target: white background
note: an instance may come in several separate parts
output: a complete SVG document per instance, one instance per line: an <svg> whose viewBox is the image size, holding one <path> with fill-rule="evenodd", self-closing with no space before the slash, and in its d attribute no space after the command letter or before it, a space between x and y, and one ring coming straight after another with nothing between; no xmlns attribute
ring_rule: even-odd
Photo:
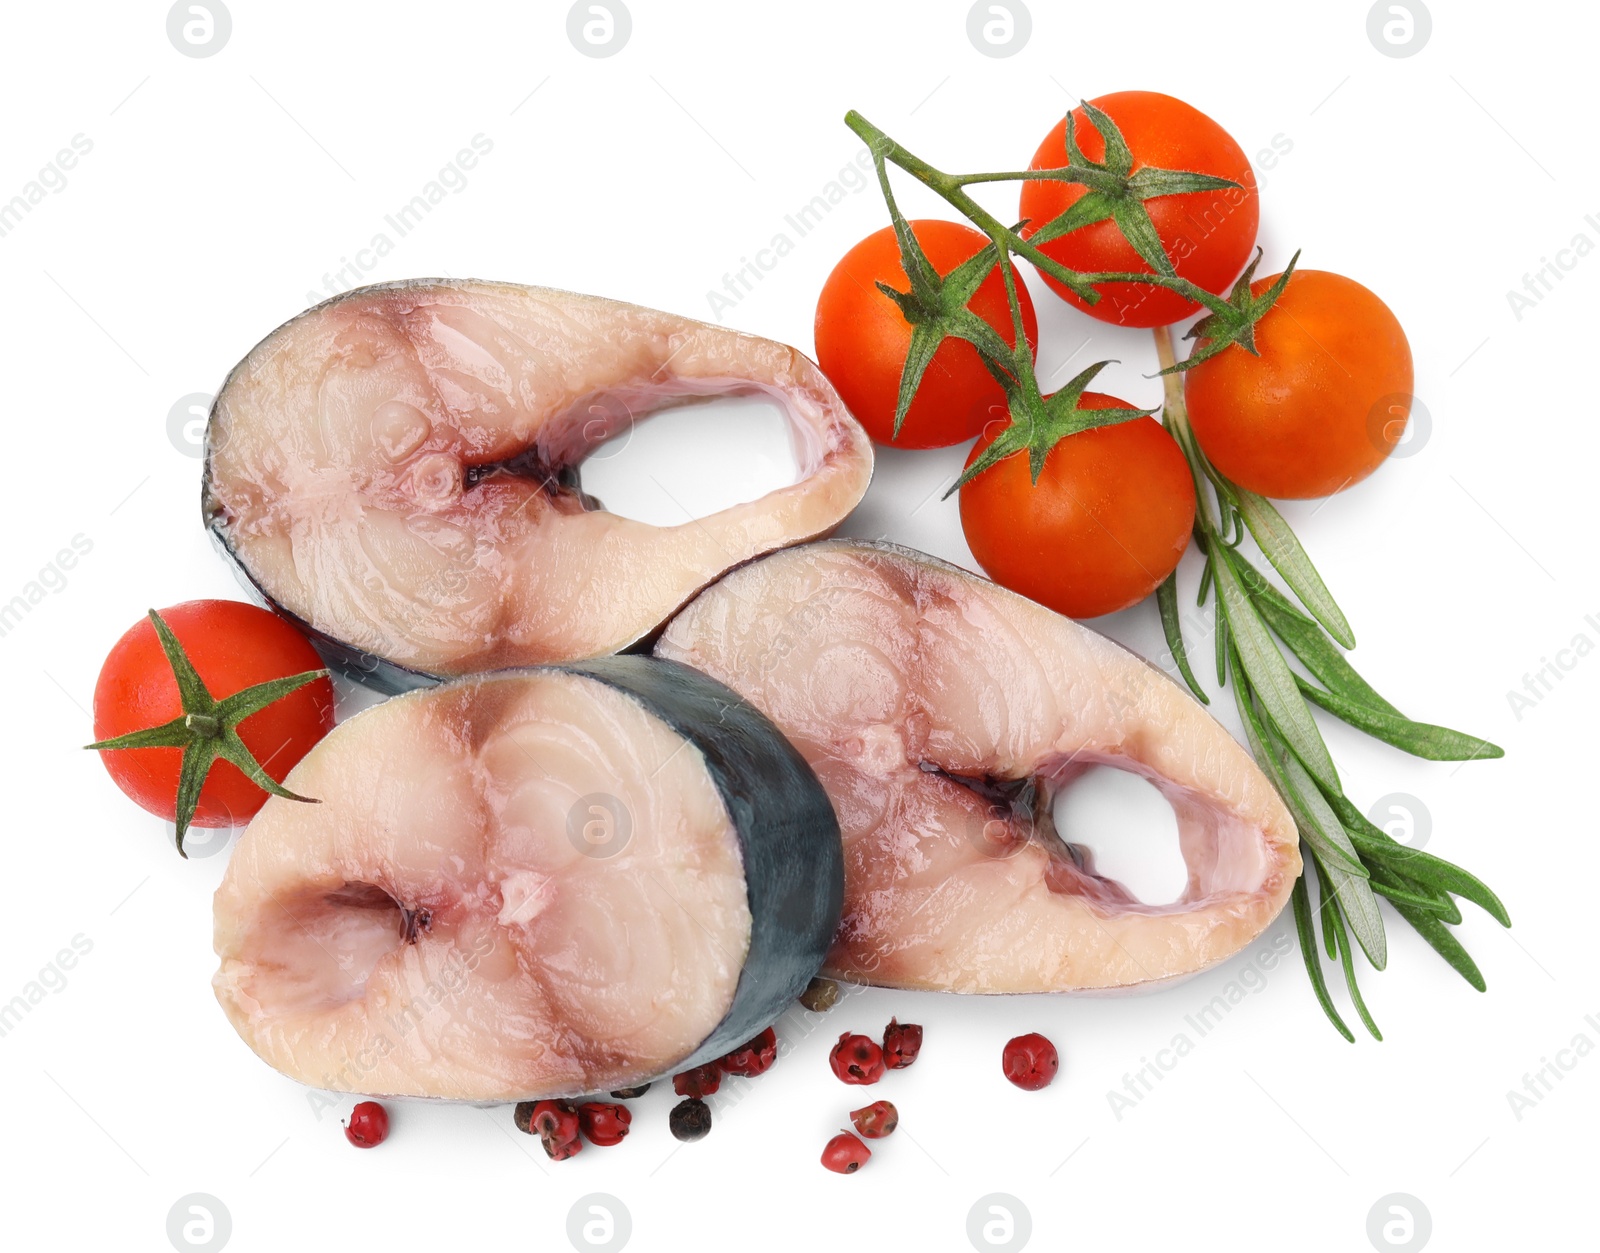
<svg viewBox="0 0 1600 1253"><path fill-rule="evenodd" d="M1007 1193L1031 1214L1031 1247L1364 1250L1373 1203L1396 1191L1421 1200L1438 1250L1590 1247L1598 1055L1557 1052L1600 1031L1590 920L1596 875L1592 704L1600 661L1587 656L1519 717L1506 694L1581 634L1600 641L1592 542L1596 413L1589 370L1600 260L1586 258L1518 319L1505 294L1580 233L1600 244L1592 119L1595 17L1574 5L1434 3L1431 40L1412 58L1381 56L1367 37L1365 3L1034 5L1031 41L1015 57L986 58L967 40L965 3L633 4L631 41L607 60L581 56L567 37L565 4L233 2L229 43L207 59L178 54L157 3L6 6L0 202L18 192L79 133L94 147L0 243L7 461L0 601L20 592L79 533L94 547L0 644L6 678L7 847L0 1002L19 992L78 934L94 947L0 1045L5 1091L0 1177L6 1247L167 1249L167 1213L181 1195L209 1193L232 1214L231 1248L563 1248L568 1211L582 1194L608 1193L632 1215L631 1248L967 1248L967 1213L983 1194ZM1283 135L1293 150L1261 178L1267 268L1304 246L1306 265L1343 271L1379 291L1408 329L1432 432L1355 491L1286 510L1357 628L1360 668L1406 712L1495 738L1507 759L1461 767L1416 762L1333 724L1326 731L1354 798L1411 794L1431 816L1430 848L1486 875L1517 921L1509 934L1470 907L1461 932L1491 985L1477 996L1391 915L1391 970L1362 981L1388 1041L1346 1044L1323 1022L1293 950L1203 1039L1184 1021L1292 931L1285 919L1229 967L1148 998L984 1000L862 992L811 1028L785 1023L786 1057L719 1114L710 1139L679 1149L664 1127L670 1093L650 1094L625 1145L552 1166L500 1109L396 1106L392 1141L370 1154L346 1146L337 1118L250 1055L211 998L210 898L226 856L181 862L85 752L94 679L105 650L147 607L239 592L199 527L196 449L168 436L174 401L207 392L261 335L299 309L478 133L494 144L466 181L363 279L449 274L551 284L707 317L707 296L859 151L840 118L852 106L945 169L1020 166L1071 100L1129 87L1167 90L1218 118L1252 155ZM927 1024L924 1059L871 1093L899 1104L903 1128L855 1178L826 1175L816 1156L854 1101L824 1067L831 1034L880 1029L891 1013ZM723 320L810 349L814 297L837 256L886 219L873 190L849 196ZM849 527L967 561L953 501L927 500L961 462L954 451L884 455L869 499ZM1120 357L1105 386L1141 406L1159 403L1149 336L1092 324L1037 288L1047 377L1057 384L1094 357ZM1037 1028L1061 1044L1063 1076L1042 1095L1010 1090L997 1064L1004 1039ZM1195 1046L1119 1119L1106 1095L1183 1031ZM1151 657L1162 651L1152 604L1096 624ZM1506 1095L1549 1060L1574 1065L1518 1119ZM707 478L739 473L736 459L712 447L673 463Z"/></svg>

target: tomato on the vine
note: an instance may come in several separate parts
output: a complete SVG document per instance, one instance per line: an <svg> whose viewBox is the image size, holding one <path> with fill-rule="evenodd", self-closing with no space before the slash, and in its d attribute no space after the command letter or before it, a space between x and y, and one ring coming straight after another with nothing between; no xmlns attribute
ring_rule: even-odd
<svg viewBox="0 0 1600 1253"><path fill-rule="evenodd" d="M1369 476L1400 441L1410 410L1413 370L1409 343L1396 317L1376 295L1357 282L1332 272L1296 269L1276 302L1255 322L1254 341L1259 356L1232 345L1184 373L1189 422L1203 451L1221 475L1263 496L1298 499L1331 495ZM1251 284L1256 296L1277 281L1273 276Z"/></svg>
<svg viewBox="0 0 1600 1253"><path fill-rule="evenodd" d="M1131 154L1131 176L1145 169L1208 175L1234 182L1239 186L1161 195L1159 182L1139 191L1142 206L1177 274L1210 292L1221 292L1246 264L1258 230L1259 206L1256 182L1248 158L1229 134L1207 115L1178 99L1156 92L1128 91L1105 95L1088 102L1112 120ZM1171 290L1147 283L1109 282L1096 285L1101 300L1090 306L1051 275L1044 280L1064 298L1101 321L1136 327L1166 326L1195 312L1200 306ZM1039 246L1046 255L1079 272L1154 272L1113 218L1103 217ZM1081 183L1037 179L1022 183L1019 214L1028 221L1021 233L1027 238L1093 191ZM1107 160L1107 143L1082 106L1072 111L1076 141L1083 155L1093 163ZM1065 118L1050 131L1031 160L1030 169L1050 169L1069 164Z"/></svg>
<svg viewBox="0 0 1600 1253"><path fill-rule="evenodd" d="M893 427L898 393L913 330L899 306L875 286L878 281L903 291L908 283L893 227L884 227L850 249L831 272L819 297L814 323L817 361L846 405L876 443L914 449L944 447L975 437L983 428L993 407L1005 408L1005 394L970 343L949 337L935 351L896 438ZM969 226L944 220L924 219L908 223L933 268L943 277L991 243L987 237ZM975 292L966 307L994 328L1010 348L1017 343L1002 275L996 266ZM1029 292L1018 277L1016 285L1025 334L1031 350L1037 343L1037 321Z"/></svg>
<svg viewBox="0 0 1600 1253"><path fill-rule="evenodd" d="M959 487L960 516L968 544L980 566L999 583L1067 616L1086 619L1123 609L1148 596L1172 573L1186 548L1195 516L1196 498L1191 472L1178 444L1158 422L1147 416L1073 433L1049 450L1035 484L1026 449L1003 458ZM1128 408L1125 402L1101 393L1085 392L1078 401L1081 409ZM998 425L975 445L967 464L975 462L1001 430Z"/></svg>
<svg viewBox="0 0 1600 1253"><path fill-rule="evenodd" d="M159 612L159 617L176 644L176 661L170 657L150 617L134 625L114 645L101 669L94 695L95 744L136 736L161 742L151 746L100 748L102 762L120 789L146 810L179 825L183 826L222 827L240 824L260 810L268 794L234 762L255 760L277 787L290 770L333 726L333 690L319 657L305 636L277 614L235 601L195 600ZM198 745L208 769L190 817L179 813L180 777L183 759ZM259 689L259 699L274 698L250 712L230 714L227 698L276 680L276 687ZM203 683L204 692L185 700L180 686L180 672ZM219 707L194 713L209 700ZM290 688L292 675L306 680ZM242 742L243 756L229 735Z"/></svg>

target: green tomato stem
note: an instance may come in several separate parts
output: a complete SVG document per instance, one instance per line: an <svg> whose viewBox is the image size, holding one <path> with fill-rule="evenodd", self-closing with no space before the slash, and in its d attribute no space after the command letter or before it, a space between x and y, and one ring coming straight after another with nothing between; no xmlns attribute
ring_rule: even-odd
<svg viewBox="0 0 1600 1253"><path fill-rule="evenodd" d="M1088 303L1095 303L1100 296L1083 276L1051 258L984 209L962 189L961 179L939 170L908 151L852 109L844 119L849 128L866 142L873 153L880 155L911 175L943 198L992 239L1004 236L1008 249L1026 258L1042 271L1064 283Z"/></svg>
<svg viewBox="0 0 1600 1253"><path fill-rule="evenodd" d="M216 738L221 730L221 724L217 718L209 714L194 712L185 715L185 725L198 736L205 738Z"/></svg>
<svg viewBox="0 0 1600 1253"><path fill-rule="evenodd" d="M1162 377L1164 397L1162 421L1184 454L1194 480L1198 523L1208 542L1218 539L1218 524L1213 515L1207 488L1210 483L1210 471L1201 454L1189 423L1181 376L1170 368L1176 363L1175 347L1170 327L1158 326L1153 331Z"/></svg>

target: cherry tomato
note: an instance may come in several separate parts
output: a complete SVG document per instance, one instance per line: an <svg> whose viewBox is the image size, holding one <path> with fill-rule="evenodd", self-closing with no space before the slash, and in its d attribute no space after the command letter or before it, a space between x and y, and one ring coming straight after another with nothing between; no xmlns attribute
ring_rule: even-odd
<svg viewBox="0 0 1600 1253"><path fill-rule="evenodd" d="M1255 328L1256 357L1233 345L1184 374L1189 419L1199 444L1218 471L1237 484L1264 496L1297 499L1330 495L1360 481L1377 468L1399 442L1409 414L1413 381L1412 359L1406 336L1395 316L1375 294L1353 280L1325 271L1295 270L1277 302L1262 316ZM1274 276L1253 283L1257 295L1276 281Z"/></svg>
<svg viewBox="0 0 1600 1253"><path fill-rule="evenodd" d="M220 700L254 684L322 668L322 661L304 636L286 621L256 606L234 601L196 600L158 612L177 637L213 698ZM115 644L101 670L94 694L94 729L97 742L163 724L183 713L174 675L148 617L129 629ZM242 720L238 733L265 771L280 783L292 768L333 726L333 691L329 679L323 676ZM101 750L106 769L122 791L147 811L173 821L182 749L174 747ZM240 824L259 811L268 796L232 764L219 758L210 768L200 795L192 825L222 827Z"/></svg>
<svg viewBox="0 0 1600 1253"><path fill-rule="evenodd" d="M970 343L948 338L934 353L896 440L892 430L900 382L913 330L897 305L874 286L879 280L903 292L908 287L893 228L888 226L863 240L846 253L826 280L819 298L815 322L816 359L848 407L876 443L914 449L943 447L976 437L989 419L991 406L1005 407L1004 393ZM971 227L947 220L912 220L910 226L934 268L942 277L989 244L987 237ZM1015 336L1003 279L997 267L975 292L967 307L995 328L1008 345L1015 348ZM1019 277L1016 288L1029 348L1037 346L1037 321L1030 296Z"/></svg>
<svg viewBox="0 0 1600 1253"><path fill-rule="evenodd" d="M1206 115L1180 100L1155 92L1131 91L1108 94L1090 102L1114 121L1132 154L1132 172L1148 167L1213 175L1235 181L1240 187L1151 197L1142 203L1177 274L1212 292L1223 292L1248 259L1257 234L1259 207L1255 178L1247 157L1228 133ZM1061 296L1101 321L1136 327L1167 325L1194 313L1200 306L1167 289L1140 283L1098 284L1101 300L1089 306L1056 279L1045 274L1045 281ZM1151 267L1139 256L1113 221L1105 218L1040 246L1049 257L1080 272L1150 272ZM1067 209L1089 191L1082 184L1031 180L1022 184L1019 215L1029 221L1021 233L1027 236ZM1033 170L1067 165L1065 118L1050 131L1029 164ZM1078 145L1089 160L1104 161L1106 143L1080 107L1073 111Z"/></svg>
<svg viewBox="0 0 1600 1253"><path fill-rule="evenodd" d="M1193 479L1181 449L1154 418L1142 417L1068 436L1048 452L1038 483L1032 483L1027 450L1005 457L960 487L960 514L967 542L976 560L995 581L1067 616L1086 619L1123 609L1148 596L1174 570L1188 543L1196 507ZM1128 407L1125 402L1101 393L1085 392L1079 404L1088 409ZM967 464L972 464L1002 428L998 424L975 445Z"/></svg>

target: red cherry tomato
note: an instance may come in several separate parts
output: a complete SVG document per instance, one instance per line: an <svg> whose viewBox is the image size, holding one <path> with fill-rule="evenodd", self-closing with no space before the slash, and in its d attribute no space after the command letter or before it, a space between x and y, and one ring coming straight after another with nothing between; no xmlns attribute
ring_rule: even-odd
<svg viewBox="0 0 1600 1253"><path fill-rule="evenodd" d="M816 308L815 337L817 361L848 407L876 443L914 449L944 447L975 437L989 420L991 407L1005 412L1005 394L970 343L950 338L940 345L929 364L897 438L893 426L900 381L913 330L898 306L874 286L879 280L903 292L908 286L893 228L887 226L864 239L844 255L825 282ZM954 222L929 219L909 223L934 269L943 277L991 242L976 229ZM975 292L967 307L994 328L1010 347L1016 343L1003 277L996 268ZM1037 344L1037 321L1031 298L1019 277L1018 300L1030 349Z"/></svg>
<svg viewBox="0 0 1600 1253"><path fill-rule="evenodd" d="M963 529L974 558L995 581L1069 617L1090 618L1125 608L1149 595L1174 570L1189 541L1196 505L1192 475L1180 447L1154 418L1142 417L1068 436L1049 451L1037 484L1032 481L1027 450L1005 457L960 487L959 502ZM1101 393L1085 392L1079 404L1086 409L1130 407L1123 401ZM974 463L1002 428L998 425L972 448L967 464Z"/></svg>
<svg viewBox="0 0 1600 1253"><path fill-rule="evenodd" d="M213 698L219 700L258 683L321 668L321 659L304 636L282 618L256 606L234 601L196 600L158 611L182 645ZM97 742L169 722L183 712L174 675L148 617L130 628L113 647L100 672L94 695L94 729ZM239 735L268 774L281 783L290 770L333 726L333 691L329 679L323 676L242 720ZM160 747L102 750L101 757L112 778L125 794L151 813L173 821L182 749ZM201 791L192 825L218 827L242 824L259 810L268 796L232 764L219 758L212 766Z"/></svg>
<svg viewBox="0 0 1600 1253"><path fill-rule="evenodd" d="M1255 178L1247 157L1228 133L1206 115L1176 98L1153 92L1131 91L1108 94L1090 102L1114 121L1132 154L1132 172L1148 167L1213 175L1235 181L1240 187L1152 197L1142 202L1178 275L1219 294L1244 267L1256 239L1259 209ZM1167 289L1140 283L1098 284L1101 300L1089 306L1056 279L1045 274L1045 281L1061 296L1101 321L1136 327L1167 325L1194 313L1200 306ZM1114 222L1106 218L1040 246L1048 256L1079 272L1152 272ZM1022 184L1019 215L1029 220L1022 232L1027 237L1088 193L1084 185L1054 181L1029 181ZM1029 165L1035 170L1067 165L1065 118L1049 132ZM1073 111L1078 145L1089 160L1104 161L1105 142L1081 107Z"/></svg>

